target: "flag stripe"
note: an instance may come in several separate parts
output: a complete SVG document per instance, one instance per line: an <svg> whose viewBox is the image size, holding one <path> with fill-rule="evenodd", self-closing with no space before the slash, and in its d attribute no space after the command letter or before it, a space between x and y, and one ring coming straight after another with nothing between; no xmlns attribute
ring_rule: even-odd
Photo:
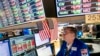
<svg viewBox="0 0 100 56"><path fill-rule="evenodd" d="M46 38L51 38L51 42L52 40L56 40L58 37L58 23L56 19L50 19L52 20L54 25L54 29L50 29L50 28L46 20L42 21L42 26L43 24L42 28L43 26L43 30L40 30L39 33L40 37L42 41L48 39Z"/></svg>
<svg viewBox="0 0 100 56"><path fill-rule="evenodd" d="M52 19L54 24L54 29L53 29L49 32L51 32L51 41L54 40L56 40L58 36L58 24L56 19Z"/></svg>
<svg viewBox="0 0 100 56"><path fill-rule="evenodd" d="M42 32L44 30L40 30L42 31L39 31L40 39L42 40L43 35Z"/></svg>
<svg viewBox="0 0 100 56"><path fill-rule="evenodd" d="M49 38L50 34L49 33L49 28L46 21L43 21L44 28L45 34L45 39L44 40L48 38Z"/></svg>
<svg viewBox="0 0 100 56"><path fill-rule="evenodd" d="M50 37L50 30L46 21L45 22L45 28L47 35L47 37Z"/></svg>
<svg viewBox="0 0 100 56"><path fill-rule="evenodd" d="M46 32L45 28L46 30L45 25L45 21L43 21L43 26L45 35L43 40L45 40L47 36Z"/></svg>
<svg viewBox="0 0 100 56"><path fill-rule="evenodd" d="M43 28L44 29L39 31L40 37L42 41L45 40L50 37L50 31L47 23L45 19L43 22L42 20L42 22L43 27L42 25Z"/></svg>

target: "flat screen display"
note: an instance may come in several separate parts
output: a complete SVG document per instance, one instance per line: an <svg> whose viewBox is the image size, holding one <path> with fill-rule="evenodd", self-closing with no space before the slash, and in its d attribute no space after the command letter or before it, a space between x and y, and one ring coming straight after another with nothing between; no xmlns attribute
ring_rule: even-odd
<svg viewBox="0 0 100 56"><path fill-rule="evenodd" d="M38 56L52 56L52 52L50 46L44 46L42 47L38 49L37 48L37 52Z"/></svg>
<svg viewBox="0 0 100 56"><path fill-rule="evenodd" d="M36 52L37 51L33 50L27 53L25 53L27 54L23 56L37 56Z"/></svg>
<svg viewBox="0 0 100 56"><path fill-rule="evenodd" d="M12 56L10 54L9 41L10 40L2 40L4 41L0 41L0 56Z"/></svg>
<svg viewBox="0 0 100 56"><path fill-rule="evenodd" d="M81 15L95 13L100 13L100 0L56 0L56 5L57 11L56 9L57 13L57 17L61 17L70 16Z"/></svg>
<svg viewBox="0 0 100 56"><path fill-rule="evenodd" d="M4 27L11 25L20 24L26 22L28 22L32 20L38 19L45 18L45 14L43 5L42 0L0 0L0 12L2 15L3 16L0 15L2 20L3 26Z"/></svg>
<svg viewBox="0 0 100 56"><path fill-rule="evenodd" d="M35 33L34 36L35 34L35 42L37 47L44 44L49 43L49 39L43 40L41 40L39 33Z"/></svg>
<svg viewBox="0 0 100 56"><path fill-rule="evenodd" d="M82 31L78 31L77 33L77 37L80 38L82 37L83 33Z"/></svg>
<svg viewBox="0 0 100 56"><path fill-rule="evenodd" d="M35 44L34 37L33 35L24 35L26 36L21 36L10 38L10 42L11 48L12 56L22 56L26 55L26 52L30 50L35 48Z"/></svg>

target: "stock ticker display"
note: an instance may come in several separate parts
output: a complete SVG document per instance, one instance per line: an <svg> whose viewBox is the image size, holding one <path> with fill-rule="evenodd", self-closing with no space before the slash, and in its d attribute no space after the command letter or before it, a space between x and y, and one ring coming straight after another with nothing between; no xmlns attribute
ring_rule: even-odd
<svg viewBox="0 0 100 56"><path fill-rule="evenodd" d="M61 17L70 16L81 15L95 13L100 13L100 0L56 0L56 5L57 13L57 17Z"/></svg>
<svg viewBox="0 0 100 56"><path fill-rule="evenodd" d="M0 9L1 15L0 13L1 18L0 21L2 21L4 25L4 27L8 26L9 25L19 24L25 22L26 22L37 19L45 18L44 8L43 5L42 0L0 0Z"/></svg>

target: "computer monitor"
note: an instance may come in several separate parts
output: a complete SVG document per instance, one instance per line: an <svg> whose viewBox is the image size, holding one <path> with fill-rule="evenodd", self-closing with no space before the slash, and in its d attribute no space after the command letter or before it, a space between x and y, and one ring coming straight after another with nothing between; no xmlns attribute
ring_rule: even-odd
<svg viewBox="0 0 100 56"><path fill-rule="evenodd" d="M100 33L100 25L96 25L97 31L99 31Z"/></svg>
<svg viewBox="0 0 100 56"><path fill-rule="evenodd" d="M10 42L11 48L12 56L22 56L26 55L26 52L32 50L30 49L34 49L35 48L35 44L34 37L33 35L24 35L26 36L21 36L10 38Z"/></svg>
<svg viewBox="0 0 100 56"><path fill-rule="evenodd" d="M23 56L37 56L36 51L37 50L32 50L28 52L25 52L27 53Z"/></svg>
<svg viewBox="0 0 100 56"><path fill-rule="evenodd" d="M37 47L47 43L49 43L49 38L45 39L46 40L41 40L39 33L35 33L34 36L35 34L35 42Z"/></svg>
<svg viewBox="0 0 100 56"><path fill-rule="evenodd" d="M0 42L0 56L11 56L10 48L9 44L9 40L3 40L1 41Z"/></svg>
<svg viewBox="0 0 100 56"><path fill-rule="evenodd" d="M93 6L95 4L99 2L98 0L55 0L56 1L56 11L57 11L57 17L65 17L66 16L68 17L68 16L86 15L86 14L94 14L94 13L100 13L98 12L99 11L99 9L96 9L96 8L99 8L99 6ZM88 6L88 9L87 9ZM97 7L95 8L95 7ZM94 8L93 7L94 7Z"/></svg>
<svg viewBox="0 0 100 56"><path fill-rule="evenodd" d="M80 38L82 37L83 33L82 31L77 31L77 37Z"/></svg>
<svg viewBox="0 0 100 56"><path fill-rule="evenodd" d="M37 49L37 52L38 56L52 56L52 52L50 46L44 46L42 47Z"/></svg>

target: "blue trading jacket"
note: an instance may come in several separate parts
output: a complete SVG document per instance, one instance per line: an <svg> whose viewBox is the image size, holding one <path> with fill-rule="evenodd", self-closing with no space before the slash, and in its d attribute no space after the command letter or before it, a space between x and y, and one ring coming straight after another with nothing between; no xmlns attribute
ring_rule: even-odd
<svg viewBox="0 0 100 56"><path fill-rule="evenodd" d="M58 56L89 56L89 54L87 46L81 41L77 39L75 39L72 45L72 46L68 52L67 49L67 44L64 40L61 46L61 48L57 55Z"/></svg>

